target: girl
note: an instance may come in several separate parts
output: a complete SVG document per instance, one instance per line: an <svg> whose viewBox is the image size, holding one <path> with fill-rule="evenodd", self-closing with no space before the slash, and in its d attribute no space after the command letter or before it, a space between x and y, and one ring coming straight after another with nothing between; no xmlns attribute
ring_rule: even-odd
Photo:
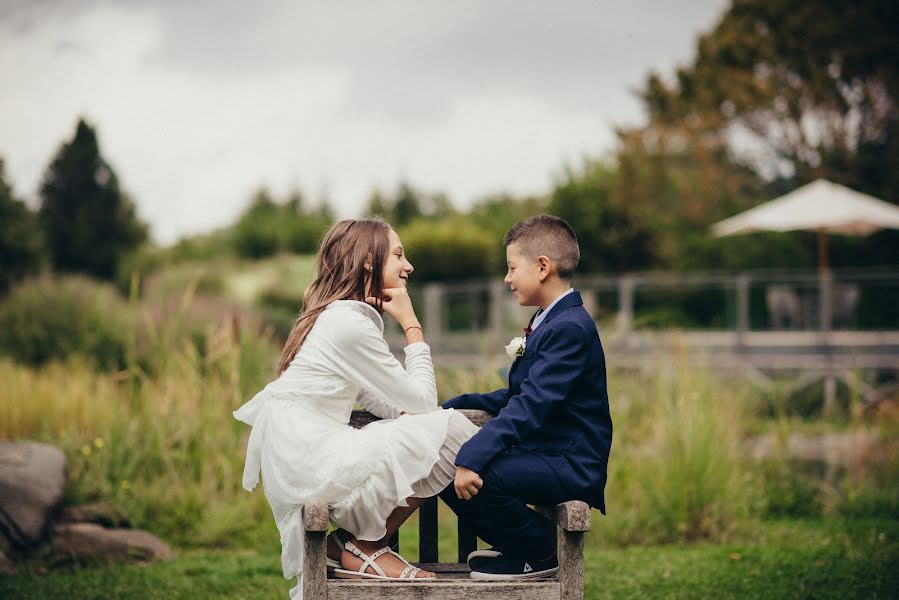
<svg viewBox="0 0 899 600"><path fill-rule="evenodd" d="M328 536L328 556L337 576L367 578L431 578L434 574L417 569L386 547L386 541L425 499L440 492L455 478L454 458L460 446L478 430L459 412L438 409L435 378L429 349L405 287L412 270L396 232L380 219L339 221L326 234L319 249L316 277L304 294L304 305L283 350L276 378L233 415L251 426L243 483L246 490L254 489L261 471L266 495L280 531L284 577L298 577L299 584L289 592L294 600L302 597L303 528L301 514L304 503L315 501L329 504L331 522L342 528ZM406 339L405 368L393 357L383 336L382 311L400 323ZM356 402L383 419L356 430L348 422Z"/></svg>

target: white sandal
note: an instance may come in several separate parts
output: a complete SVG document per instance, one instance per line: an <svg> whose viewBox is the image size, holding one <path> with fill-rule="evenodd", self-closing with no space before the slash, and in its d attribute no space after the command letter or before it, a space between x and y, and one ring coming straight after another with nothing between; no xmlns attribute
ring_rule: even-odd
<svg viewBox="0 0 899 600"><path fill-rule="evenodd" d="M345 542L341 538L338 532L340 530L335 530L329 533L327 537L333 539L342 554ZM326 566L328 571L332 571L336 569L340 569L342 566L339 560L337 560L330 558L326 558Z"/></svg>
<svg viewBox="0 0 899 600"><path fill-rule="evenodd" d="M370 556L361 551L358 547L347 540L344 545L345 549L361 559L363 563L357 571L353 571L346 569L335 569L334 574L337 578L356 579L377 579L381 580L386 579L394 580L399 579L419 579L415 576L422 570L414 566L388 546L383 547L375 552ZM388 552L401 560L406 566L398 577L388 577L381 567L375 563L375 560ZM370 566L375 572L375 574L365 572Z"/></svg>

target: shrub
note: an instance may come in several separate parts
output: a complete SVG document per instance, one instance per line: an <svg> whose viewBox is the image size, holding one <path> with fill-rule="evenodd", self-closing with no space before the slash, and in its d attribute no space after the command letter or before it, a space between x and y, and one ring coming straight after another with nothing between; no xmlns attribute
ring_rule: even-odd
<svg viewBox="0 0 899 600"><path fill-rule="evenodd" d="M273 255L277 252L280 244L278 224L276 220L265 216L245 218L233 228L233 244L238 255L248 258L261 258Z"/></svg>
<svg viewBox="0 0 899 600"><path fill-rule="evenodd" d="M801 474L787 460L777 459L763 464L761 468L764 487L764 505L763 514L768 517L809 517L820 516L822 512L822 505L818 487L815 483Z"/></svg>
<svg viewBox="0 0 899 600"><path fill-rule="evenodd" d="M399 233L407 255L414 266L415 270L413 277L420 281L444 281L480 278L495 275L499 268L494 257L497 246L501 246L501 240L495 239L489 232L470 222L458 220L431 221L419 220L403 228Z"/></svg>
<svg viewBox="0 0 899 600"><path fill-rule="evenodd" d="M115 369L122 368L126 362L126 353L135 322L132 310L111 285L102 284L81 276L57 278L46 277L29 281L15 288L0 306L0 353L6 354L22 362L37 365L56 359L63 359L73 354L83 354L102 368Z"/></svg>
<svg viewBox="0 0 899 600"><path fill-rule="evenodd" d="M233 227L232 242L235 252L240 256L247 258L261 258L271 256L280 251L289 251L295 253L310 253L317 250L319 242L330 223L328 218L318 215L296 214L278 208L277 212L257 212L246 215Z"/></svg>

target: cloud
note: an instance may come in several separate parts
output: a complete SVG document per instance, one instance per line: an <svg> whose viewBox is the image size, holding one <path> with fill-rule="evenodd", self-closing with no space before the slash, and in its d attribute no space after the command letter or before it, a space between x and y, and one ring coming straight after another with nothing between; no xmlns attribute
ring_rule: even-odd
<svg viewBox="0 0 899 600"><path fill-rule="evenodd" d="M299 184L311 196L326 188L341 215L356 214L372 187L392 188L402 177L425 189L446 191L461 207L490 192L540 193L564 164L612 146L612 124L640 119L640 107L630 91L652 67L662 71L690 58L696 33L712 25L723 7L723 0L682 3L636 1L628 4L577 0L562 3L459 0L451 4L392 0L327 3L206 1L8 1L0 23L0 73L5 85L0 100L0 150L18 192L33 196L44 168L81 113L97 124L103 150L161 242L227 223L242 209L254 187L267 183L277 194Z"/></svg>

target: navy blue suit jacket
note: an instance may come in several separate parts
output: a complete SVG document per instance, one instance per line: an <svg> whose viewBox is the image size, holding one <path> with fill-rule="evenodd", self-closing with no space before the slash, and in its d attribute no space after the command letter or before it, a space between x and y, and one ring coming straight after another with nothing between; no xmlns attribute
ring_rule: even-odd
<svg viewBox="0 0 899 600"><path fill-rule="evenodd" d="M528 337L524 355L516 359L509 372L509 387L484 394L475 393L458 396L443 403L444 408L480 409L495 414L459 451L455 463L481 473L504 450L515 447L527 450L547 461L560 477L571 500L582 500L605 513L604 492L612 434L612 426L608 400L604 354L595 324L584 308L580 294L576 291L561 299L550 311L536 330Z"/></svg>

